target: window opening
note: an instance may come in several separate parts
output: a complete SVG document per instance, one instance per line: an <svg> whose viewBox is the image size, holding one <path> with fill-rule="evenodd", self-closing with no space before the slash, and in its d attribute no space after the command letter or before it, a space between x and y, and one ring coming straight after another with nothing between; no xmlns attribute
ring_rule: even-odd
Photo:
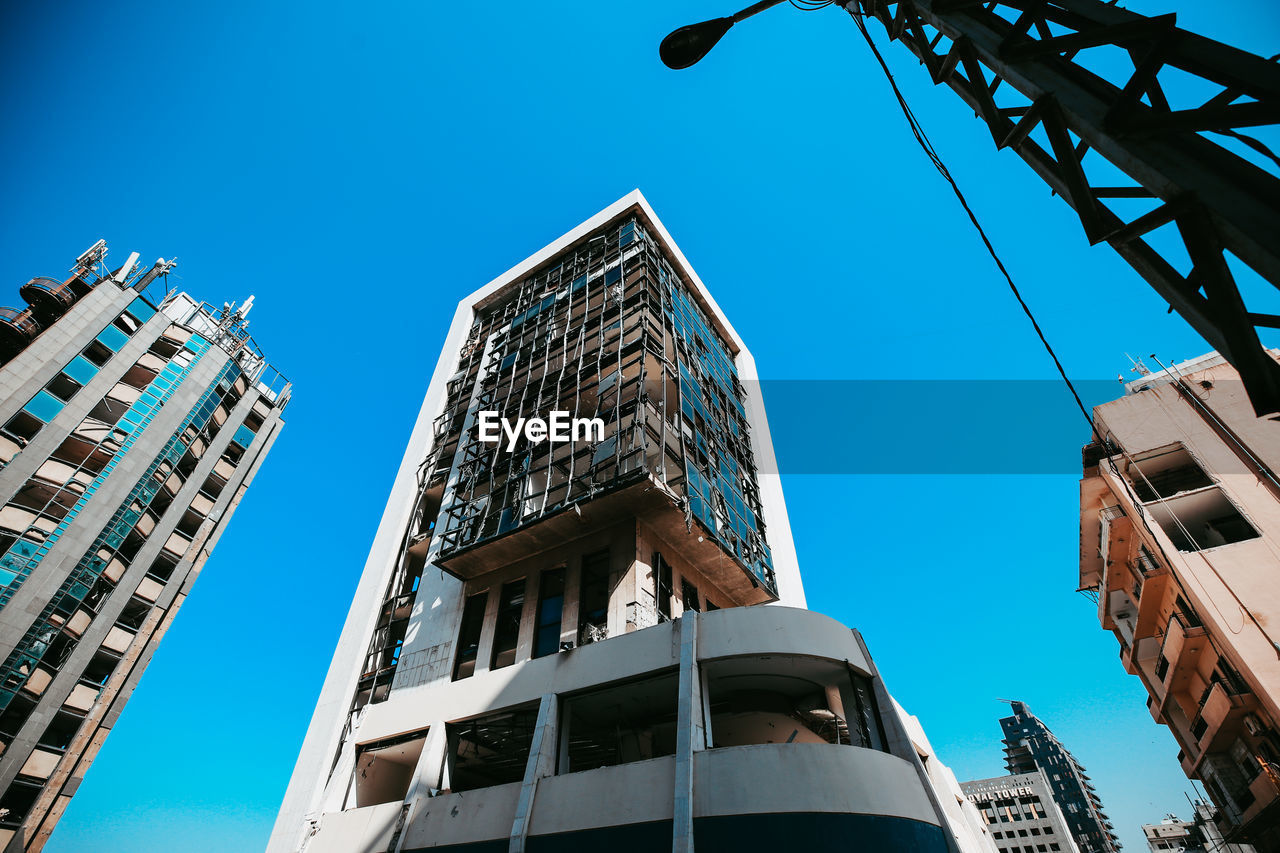
<svg viewBox="0 0 1280 853"><path fill-rule="evenodd" d="M488 591L467 596L462 616L458 644L458 651L452 679L457 680L469 677L474 673L488 598Z"/></svg>
<svg viewBox="0 0 1280 853"><path fill-rule="evenodd" d="M682 577L681 581L683 609L687 611L699 612L701 609L697 587Z"/></svg>
<svg viewBox="0 0 1280 853"><path fill-rule="evenodd" d="M671 673L611 686L568 697L564 700L559 773L570 773L675 754L678 699L678 673Z"/></svg>
<svg viewBox="0 0 1280 853"><path fill-rule="evenodd" d="M539 583L536 630L534 642L533 657L536 658L555 653L559 650L561 632L565 582L565 570L563 567L544 571L541 575Z"/></svg>
<svg viewBox="0 0 1280 853"><path fill-rule="evenodd" d="M608 550L586 555L582 558L579 590L579 645L603 640L608 637L607 624L610 584L610 559Z"/></svg>
<svg viewBox="0 0 1280 853"><path fill-rule="evenodd" d="M356 782L356 808L386 803L403 801L407 796L412 779L426 740L427 730L416 732L359 746L357 750L355 778Z"/></svg>
<svg viewBox="0 0 1280 853"><path fill-rule="evenodd" d="M449 792L457 792L523 781L539 711L536 702L532 704L466 721L448 724L447 783Z"/></svg>
<svg viewBox="0 0 1280 853"><path fill-rule="evenodd" d="M495 670L515 663L525 595L525 579L521 579L503 584L499 603L490 668Z"/></svg>

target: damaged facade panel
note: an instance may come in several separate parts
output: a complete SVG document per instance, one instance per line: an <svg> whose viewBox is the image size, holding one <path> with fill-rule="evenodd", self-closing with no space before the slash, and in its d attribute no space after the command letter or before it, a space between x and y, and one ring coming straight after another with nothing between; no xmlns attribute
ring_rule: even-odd
<svg viewBox="0 0 1280 853"><path fill-rule="evenodd" d="M444 412L436 420L436 446L426 463L425 490L440 489L444 502L439 518L437 564L464 577L474 574L484 544L638 482L658 484L691 525L713 540L759 586L776 595L741 385L731 350L640 219L634 215L558 257L478 313L452 379ZM477 415L484 410L512 422L535 413L567 412L571 419L600 419L605 426L599 439L535 443L522 436L513 448L481 440Z"/></svg>

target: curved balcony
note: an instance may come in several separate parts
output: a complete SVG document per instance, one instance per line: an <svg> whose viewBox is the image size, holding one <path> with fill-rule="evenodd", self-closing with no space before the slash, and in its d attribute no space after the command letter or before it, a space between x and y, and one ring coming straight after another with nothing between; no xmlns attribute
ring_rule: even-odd
<svg viewBox="0 0 1280 853"><path fill-rule="evenodd" d="M41 327L30 310L19 310L0 306L0 359L7 360L25 348L41 332Z"/></svg>
<svg viewBox="0 0 1280 853"><path fill-rule="evenodd" d="M74 279L64 283L48 277L34 277L20 288L19 293L22 298L27 301L36 317L46 326L61 317L75 302L80 296L72 286Z"/></svg>

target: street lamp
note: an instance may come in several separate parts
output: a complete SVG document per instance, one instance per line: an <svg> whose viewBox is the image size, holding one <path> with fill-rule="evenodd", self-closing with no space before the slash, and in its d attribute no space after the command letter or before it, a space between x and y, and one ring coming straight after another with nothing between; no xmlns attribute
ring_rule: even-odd
<svg viewBox="0 0 1280 853"><path fill-rule="evenodd" d="M742 10L730 17L724 17L682 27L670 33L660 44L660 56L664 64L673 69L684 69L696 63L708 53L734 24L785 1L781 0L763 0Z"/></svg>

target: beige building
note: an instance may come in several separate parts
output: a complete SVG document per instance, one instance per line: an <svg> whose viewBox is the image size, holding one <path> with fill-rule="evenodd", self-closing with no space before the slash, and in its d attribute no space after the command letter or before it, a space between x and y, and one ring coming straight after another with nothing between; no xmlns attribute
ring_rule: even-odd
<svg viewBox="0 0 1280 853"><path fill-rule="evenodd" d="M1184 821L1169 813L1160 824L1149 824L1142 827L1149 853L1256 853L1252 845L1225 842L1215 820L1216 809L1204 800L1198 800L1193 803L1194 819Z"/></svg>
<svg viewBox="0 0 1280 853"><path fill-rule="evenodd" d="M1235 370L1213 354L1144 376L1127 385L1124 397L1094 409L1096 440L1085 448L1081 498L1080 588L1097 601L1099 621L1119 639L1121 663L1145 685L1152 717L1169 728L1180 746L1179 761L1189 777L1202 781L1218 809L1218 822L1228 842L1251 843L1262 853L1280 849L1280 618L1280 423L1254 416Z"/></svg>

